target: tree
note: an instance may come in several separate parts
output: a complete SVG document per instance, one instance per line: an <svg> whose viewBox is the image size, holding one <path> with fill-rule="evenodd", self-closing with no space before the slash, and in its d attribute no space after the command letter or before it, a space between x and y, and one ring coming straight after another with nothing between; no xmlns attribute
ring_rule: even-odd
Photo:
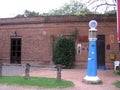
<svg viewBox="0 0 120 90"><path fill-rule="evenodd" d="M85 6L86 5L78 1L72 0L70 2L70 3L67 3L63 5L63 6L58 9L54 9L49 11L48 13L44 13L45 16L58 15L79 15L90 14L94 12L92 12Z"/></svg>
<svg viewBox="0 0 120 90"><path fill-rule="evenodd" d="M19 14L15 17L31 17L36 16L40 16L40 14L38 12L26 10L25 9L24 14L20 15L22 14Z"/></svg>
<svg viewBox="0 0 120 90"><path fill-rule="evenodd" d="M116 14L116 10L112 10L107 12L106 12L103 14L110 15L115 15Z"/></svg>
<svg viewBox="0 0 120 90"><path fill-rule="evenodd" d="M28 17L39 16L39 13L38 12L25 10L24 15L26 17Z"/></svg>
<svg viewBox="0 0 120 90"><path fill-rule="evenodd" d="M19 13L16 17L26 17L41 16L47 16L62 15L78 15L93 14L97 14L101 13L104 14L109 13L109 12L113 14L116 8L115 9L116 3L116 1L114 0L69 0L71 1L65 4L61 7L57 9L53 9L46 13L42 13L40 14L37 12L26 10L25 10L24 14L20 15Z"/></svg>
<svg viewBox="0 0 120 90"><path fill-rule="evenodd" d="M58 9L53 9L46 13L42 13L40 14L37 12L26 10L25 10L24 14L20 15L22 14L19 14L15 17L26 17L41 16L47 16L62 15L81 15L90 14L94 13L90 11L85 5L86 4L81 3L80 1L70 0L70 2L65 4L61 7Z"/></svg>
<svg viewBox="0 0 120 90"><path fill-rule="evenodd" d="M78 15L93 14L97 14L101 13L103 14L108 13L110 12L111 14L111 11L113 15L113 13L115 14L116 1L114 0L70 0L70 3L68 3L64 5L58 9L52 10L47 13L44 13L45 17L47 14L48 16L51 15Z"/></svg>
<svg viewBox="0 0 120 90"><path fill-rule="evenodd" d="M91 8L90 10L94 11L95 12L102 12L103 14L110 11L115 11L116 7L115 9L116 5L116 0L88 0L85 2L83 3L86 3L86 7Z"/></svg>

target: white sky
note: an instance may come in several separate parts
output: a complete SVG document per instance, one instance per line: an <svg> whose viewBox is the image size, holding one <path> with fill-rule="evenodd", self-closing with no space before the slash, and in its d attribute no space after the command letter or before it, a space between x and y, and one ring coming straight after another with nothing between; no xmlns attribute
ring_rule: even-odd
<svg viewBox="0 0 120 90"><path fill-rule="evenodd" d="M65 5L63 4L68 3L71 1L69 0L0 0L0 18L7 18L14 17L19 14L23 14L25 10L28 10L38 12L40 13L47 12L52 9L60 8L58 7ZM89 0L77 0L83 2L84 2ZM111 1L113 0L109 0L107 1Z"/></svg>
<svg viewBox="0 0 120 90"><path fill-rule="evenodd" d="M13 17L19 14L23 14L25 10L36 11L36 12L40 12L40 13L49 11L49 10L58 8L63 5L65 5L63 4L69 2L69 0L0 0L0 18L6 18Z"/></svg>

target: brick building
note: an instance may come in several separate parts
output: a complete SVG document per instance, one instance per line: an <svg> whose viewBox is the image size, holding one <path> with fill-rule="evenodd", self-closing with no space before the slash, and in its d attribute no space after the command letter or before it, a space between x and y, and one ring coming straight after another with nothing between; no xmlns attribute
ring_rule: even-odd
<svg viewBox="0 0 120 90"><path fill-rule="evenodd" d="M11 64L20 64L27 63L27 62L34 65L51 65L52 63L52 41L51 36L58 37L62 35L71 35L76 29L78 32L78 34L76 42L76 58L74 66L77 67L81 68L85 68L87 64L88 54L88 32L89 28L88 24L90 20L95 19L98 23L98 28L97 26L98 32L98 38L97 42L98 50L98 67L104 65L107 67L105 68L112 69L113 67L113 63L112 58L118 60L120 60L120 46L117 42L116 17L117 16L111 15L113 16L101 15L88 15L84 16L60 16L40 17L20 18L12 18L0 19L0 61L4 63Z"/></svg>

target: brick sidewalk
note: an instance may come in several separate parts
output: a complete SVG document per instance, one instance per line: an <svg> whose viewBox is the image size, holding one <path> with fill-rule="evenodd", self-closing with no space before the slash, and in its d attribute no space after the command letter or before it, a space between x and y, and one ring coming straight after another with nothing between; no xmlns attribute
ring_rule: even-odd
<svg viewBox="0 0 120 90"><path fill-rule="evenodd" d="M113 82L118 81L116 80L120 80L120 76L115 75L113 74L113 70L100 71L99 69L98 74L98 75L101 80L102 80L103 84L99 85L93 85L82 83L82 79L86 76L86 70L82 69L72 69L70 70L62 70L62 79L69 80L74 82L75 86L74 88L64 89L63 90L120 90L120 88L116 88L113 84ZM31 75L34 76L49 77L56 78L56 71L54 70L40 70L32 72L31 71ZM63 89L59 89L61 90Z"/></svg>
<svg viewBox="0 0 120 90"><path fill-rule="evenodd" d="M113 70L108 70L104 71L98 70L98 75L101 80L102 80L103 84L97 85L93 85L82 83L82 79L84 78L86 74L86 70L84 69L65 69L63 70L62 71L62 79L68 80L72 81L75 85L75 87L62 89L44 89L32 87L24 87L12 86L0 85L0 90L120 90L120 88L115 87L113 84L115 81L120 80L120 76L115 75L113 74ZM56 71L55 69L41 68L34 68L33 70L32 68L30 75L32 76L47 77L56 78ZM19 67L19 72L20 72L19 74L18 72L13 74L17 75L24 75L24 71L23 73L24 70L20 70L20 69ZM16 68L15 68L14 72L18 69ZM6 72L4 72L4 75L8 73ZM9 71L10 67L9 69L7 67L8 72ZM23 66L21 69L24 69ZM11 73L7 74L10 75L10 74Z"/></svg>

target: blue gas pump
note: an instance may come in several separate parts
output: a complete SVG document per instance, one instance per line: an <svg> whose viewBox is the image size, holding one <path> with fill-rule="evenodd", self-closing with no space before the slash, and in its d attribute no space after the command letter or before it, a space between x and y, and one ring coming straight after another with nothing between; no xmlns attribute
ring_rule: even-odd
<svg viewBox="0 0 120 90"><path fill-rule="evenodd" d="M89 45L88 58L87 69L87 73L83 80L83 82L90 83L97 83L95 84L100 83L101 83L101 81L97 75L97 47L96 43L97 39L97 28L96 30L97 25L97 21L95 20L91 20L89 23L89 28L90 26L89 33L89 39L88 37L89 41Z"/></svg>

